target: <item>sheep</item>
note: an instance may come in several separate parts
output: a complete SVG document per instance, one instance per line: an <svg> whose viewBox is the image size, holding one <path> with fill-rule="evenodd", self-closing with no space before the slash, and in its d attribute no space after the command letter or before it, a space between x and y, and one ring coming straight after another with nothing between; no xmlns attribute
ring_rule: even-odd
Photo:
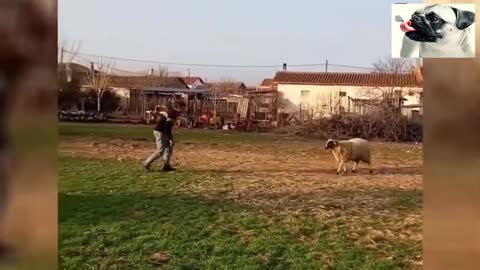
<svg viewBox="0 0 480 270"><path fill-rule="evenodd" d="M356 168L359 162L361 161L369 165L369 170L370 174L373 174L373 170L371 165L370 152L370 148L367 140L359 138L355 138L348 140L338 140L328 139L324 146L326 150L330 149L334 157L338 164L337 174L339 174L343 166L344 173L347 173L346 163L353 160L354 164L352 169L352 173L355 173Z"/></svg>

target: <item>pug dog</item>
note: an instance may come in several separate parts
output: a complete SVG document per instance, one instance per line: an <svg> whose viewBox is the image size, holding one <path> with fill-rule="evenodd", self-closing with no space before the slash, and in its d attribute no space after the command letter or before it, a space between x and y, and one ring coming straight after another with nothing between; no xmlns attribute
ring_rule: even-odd
<svg viewBox="0 0 480 270"><path fill-rule="evenodd" d="M400 54L401 58L408 58L413 57L413 53L418 50L420 58L471 58L475 57L474 43L470 38L470 27L475 21L475 13L470 11L462 10L447 5L437 4L432 5L428 5L421 9L414 12L409 21L400 23L400 28L405 33ZM396 17L397 22L402 18Z"/></svg>

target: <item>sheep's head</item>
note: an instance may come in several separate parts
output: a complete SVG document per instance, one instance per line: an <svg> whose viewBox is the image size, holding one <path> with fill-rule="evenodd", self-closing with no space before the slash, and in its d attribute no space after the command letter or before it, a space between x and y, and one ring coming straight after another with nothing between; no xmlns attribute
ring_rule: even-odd
<svg viewBox="0 0 480 270"><path fill-rule="evenodd" d="M338 147L338 141L336 140L330 139L329 138L325 144L325 149L332 149L336 147L337 145Z"/></svg>

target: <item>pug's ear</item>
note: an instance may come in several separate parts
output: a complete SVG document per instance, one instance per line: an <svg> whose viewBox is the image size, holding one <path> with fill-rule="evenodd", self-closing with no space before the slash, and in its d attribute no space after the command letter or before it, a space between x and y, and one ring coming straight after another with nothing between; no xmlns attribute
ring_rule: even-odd
<svg viewBox="0 0 480 270"><path fill-rule="evenodd" d="M456 15L456 27L460 30L464 30L475 22L475 14L474 12L461 10L452 7L452 8Z"/></svg>

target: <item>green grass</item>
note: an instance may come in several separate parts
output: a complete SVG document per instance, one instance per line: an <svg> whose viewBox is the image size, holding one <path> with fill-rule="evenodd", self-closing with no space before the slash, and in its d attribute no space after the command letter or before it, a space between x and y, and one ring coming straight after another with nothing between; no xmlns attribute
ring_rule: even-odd
<svg viewBox="0 0 480 270"><path fill-rule="evenodd" d="M69 157L60 155L58 160L59 174L59 269L159 269L147 260L153 252L167 252L172 260L161 269L392 269L413 269L407 261L422 253L419 242L380 240L375 248L368 247L368 243L358 244L351 238L353 224L363 230L364 226L382 227L383 219L388 226L421 209L421 191L374 187L354 192L337 188L329 192L325 191L322 197L309 198L307 194L288 194L276 195L280 190L270 190L275 186L270 178L260 181L252 181L251 177L263 177L250 171L235 175L219 170L200 172L187 167L174 173L143 173L139 165L129 161L90 159L79 157ZM224 145L237 146L239 151L261 151L265 148L282 148L280 152L317 151L318 146L311 146L311 141L295 144L300 139L271 134L245 133L225 133L218 131L174 129L176 140L186 144L193 144L200 150L206 144L222 150ZM107 124L83 124L59 123L59 140L66 142L79 139L106 139L153 140L152 126ZM382 159L399 160L417 160L421 151L390 144L379 145ZM346 207L338 212L343 216L321 219L309 214L309 209L318 205L305 200L320 202L325 207ZM232 198L232 185L251 185L253 200L262 202L256 209L253 202ZM352 224L341 220L345 216L364 215L370 216L362 223ZM376 215L375 211L384 212L391 210L391 214ZM319 196L318 190L311 196Z"/></svg>
<svg viewBox="0 0 480 270"><path fill-rule="evenodd" d="M290 220L285 220L272 214L227 200L212 200L186 191L181 187L200 180L206 176L198 173L182 172L166 174L143 174L137 165L126 162L60 157L59 162L60 187L59 200L59 258L62 269L152 269L156 267L147 261L150 254L160 251L170 254L171 260L166 269L402 269L404 257L409 255L408 247L399 248L396 259L389 261L374 257L368 250L355 246L347 240L342 232L332 233L327 223L307 217L296 217Z"/></svg>

